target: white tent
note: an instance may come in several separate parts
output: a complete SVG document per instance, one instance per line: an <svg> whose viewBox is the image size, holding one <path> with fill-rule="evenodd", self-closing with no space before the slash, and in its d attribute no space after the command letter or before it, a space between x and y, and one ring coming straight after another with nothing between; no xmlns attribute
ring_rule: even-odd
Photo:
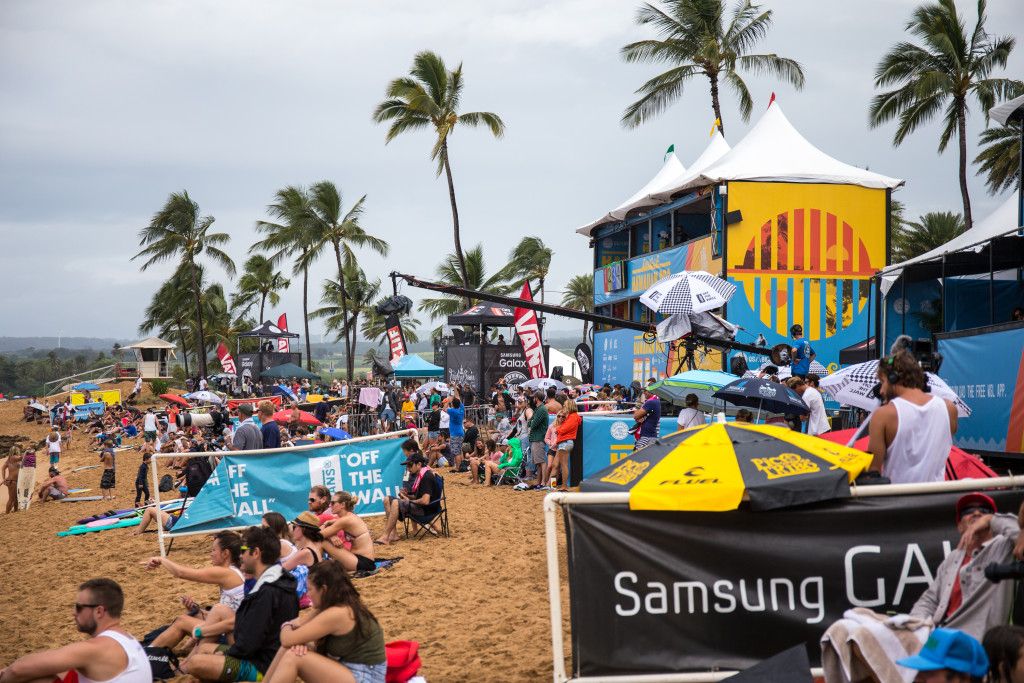
<svg viewBox="0 0 1024 683"><path fill-rule="evenodd" d="M939 247L901 263L891 265L879 272L882 277L882 290L885 294L907 266L940 258L945 254L972 249L979 252L989 240L1017 231L1018 197L1014 192L992 213L984 219L974 224L971 229L961 234Z"/></svg>
<svg viewBox="0 0 1024 683"><path fill-rule="evenodd" d="M646 184L629 198L605 215L577 229L578 233L588 236L592 234L593 229L605 223L623 220L631 210L645 206L657 204L657 201L650 199L651 195L661 191L670 186L675 185L686 175L686 170L675 154L671 152L658 173Z"/></svg>
<svg viewBox="0 0 1024 683"><path fill-rule="evenodd" d="M548 356L548 370L556 366L562 367L563 375L575 377L581 379L577 361L572 357L550 346Z"/></svg>
<svg viewBox="0 0 1024 683"><path fill-rule="evenodd" d="M698 174L676 187L665 189L669 193L712 183L741 180L807 183L847 184L871 188L895 188L903 184L902 180L881 175L836 160L814 146L797 131L784 115L778 102L774 102L742 140L726 154Z"/></svg>
<svg viewBox="0 0 1024 683"><path fill-rule="evenodd" d="M676 183L670 185L668 190L663 191L653 194L651 198L660 202L669 201L679 186L685 186L694 179L700 176L703 171L709 167L730 151L730 147L721 132L716 128L709 143L704 150L690 166L686 174Z"/></svg>

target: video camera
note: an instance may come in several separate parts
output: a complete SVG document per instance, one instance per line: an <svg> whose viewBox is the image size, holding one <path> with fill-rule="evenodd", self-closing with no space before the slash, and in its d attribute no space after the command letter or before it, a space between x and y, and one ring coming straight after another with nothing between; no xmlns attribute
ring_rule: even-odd
<svg viewBox="0 0 1024 683"><path fill-rule="evenodd" d="M1024 561L1015 560L1004 563L991 563L984 568L985 577L991 582L996 583L1006 580L1024 579Z"/></svg>

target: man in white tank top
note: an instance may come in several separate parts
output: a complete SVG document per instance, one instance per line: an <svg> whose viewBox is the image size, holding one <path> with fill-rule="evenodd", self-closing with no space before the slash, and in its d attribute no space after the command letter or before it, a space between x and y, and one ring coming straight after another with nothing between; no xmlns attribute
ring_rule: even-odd
<svg viewBox="0 0 1024 683"><path fill-rule="evenodd" d="M926 384L925 374L917 360L907 351L901 350L879 361L880 396L887 402L873 413L869 427L869 450L874 456L870 469L880 472L894 484L944 481L945 466L957 427L957 414L955 406L951 402L923 391Z"/></svg>
<svg viewBox="0 0 1024 683"><path fill-rule="evenodd" d="M76 626L80 632L88 634L91 638L58 649L26 655L0 671L0 683L14 683L65 676L68 671L75 670L80 683L152 683L152 673L146 653L139 643L120 628L119 623L124 601L123 593L119 585L111 579L99 578L87 581L79 586L74 609Z"/></svg>

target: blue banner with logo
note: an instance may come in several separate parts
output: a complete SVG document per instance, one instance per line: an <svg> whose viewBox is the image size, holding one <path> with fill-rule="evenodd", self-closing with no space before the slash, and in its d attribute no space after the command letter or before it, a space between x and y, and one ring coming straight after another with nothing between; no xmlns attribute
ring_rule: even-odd
<svg viewBox="0 0 1024 683"><path fill-rule="evenodd" d="M944 358L939 374L947 383L972 409L971 417L960 418L953 442L961 448L997 452L1024 453L1024 327L1017 322L1005 325L985 328L974 333L967 332L937 335L939 352Z"/></svg>
<svg viewBox="0 0 1024 683"><path fill-rule="evenodd" d="M397 496L405 471L401 464L404 459L400 446L407 437L396 438L348 443L343 442L268 451L230 452L225 454L197 497L174 527L172 533L186 531L193 532L261 524L262 514L273 511L290 520L308 508L308 492L312 486L323 485L333 492L345 490L359 497L355 512L363 516L384 514L384 496Z"/></svg>
<svg viewBox="0 0 1024 683"><path fill-rule="evenodd" d="M631 414L606 415L583 413L581 434L583 446L582 478L586 478L615 462L631 454L635 443L631 430L636 423ZM663 417L659 424L659 436L665 435L676 430L675 417Z"/></svg>

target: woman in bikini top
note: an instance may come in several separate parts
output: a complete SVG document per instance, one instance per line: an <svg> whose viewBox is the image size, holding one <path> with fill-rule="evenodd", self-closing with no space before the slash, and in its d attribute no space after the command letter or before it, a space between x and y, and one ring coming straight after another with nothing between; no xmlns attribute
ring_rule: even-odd
<svg viewBox="0 0 1024 683"><path fill-rule="evenodd" d="M321 530L325 538L331 539L341 534L342 538L350 544L350 550L334 543L326 543L323 548L327 554L339 561L347 571L372 571L375 567L374 561L375 557L374 544L367 525L354 511L357 500L356 496L344 491L332 495L331 510L338 517L324 524Z"/></svg>

